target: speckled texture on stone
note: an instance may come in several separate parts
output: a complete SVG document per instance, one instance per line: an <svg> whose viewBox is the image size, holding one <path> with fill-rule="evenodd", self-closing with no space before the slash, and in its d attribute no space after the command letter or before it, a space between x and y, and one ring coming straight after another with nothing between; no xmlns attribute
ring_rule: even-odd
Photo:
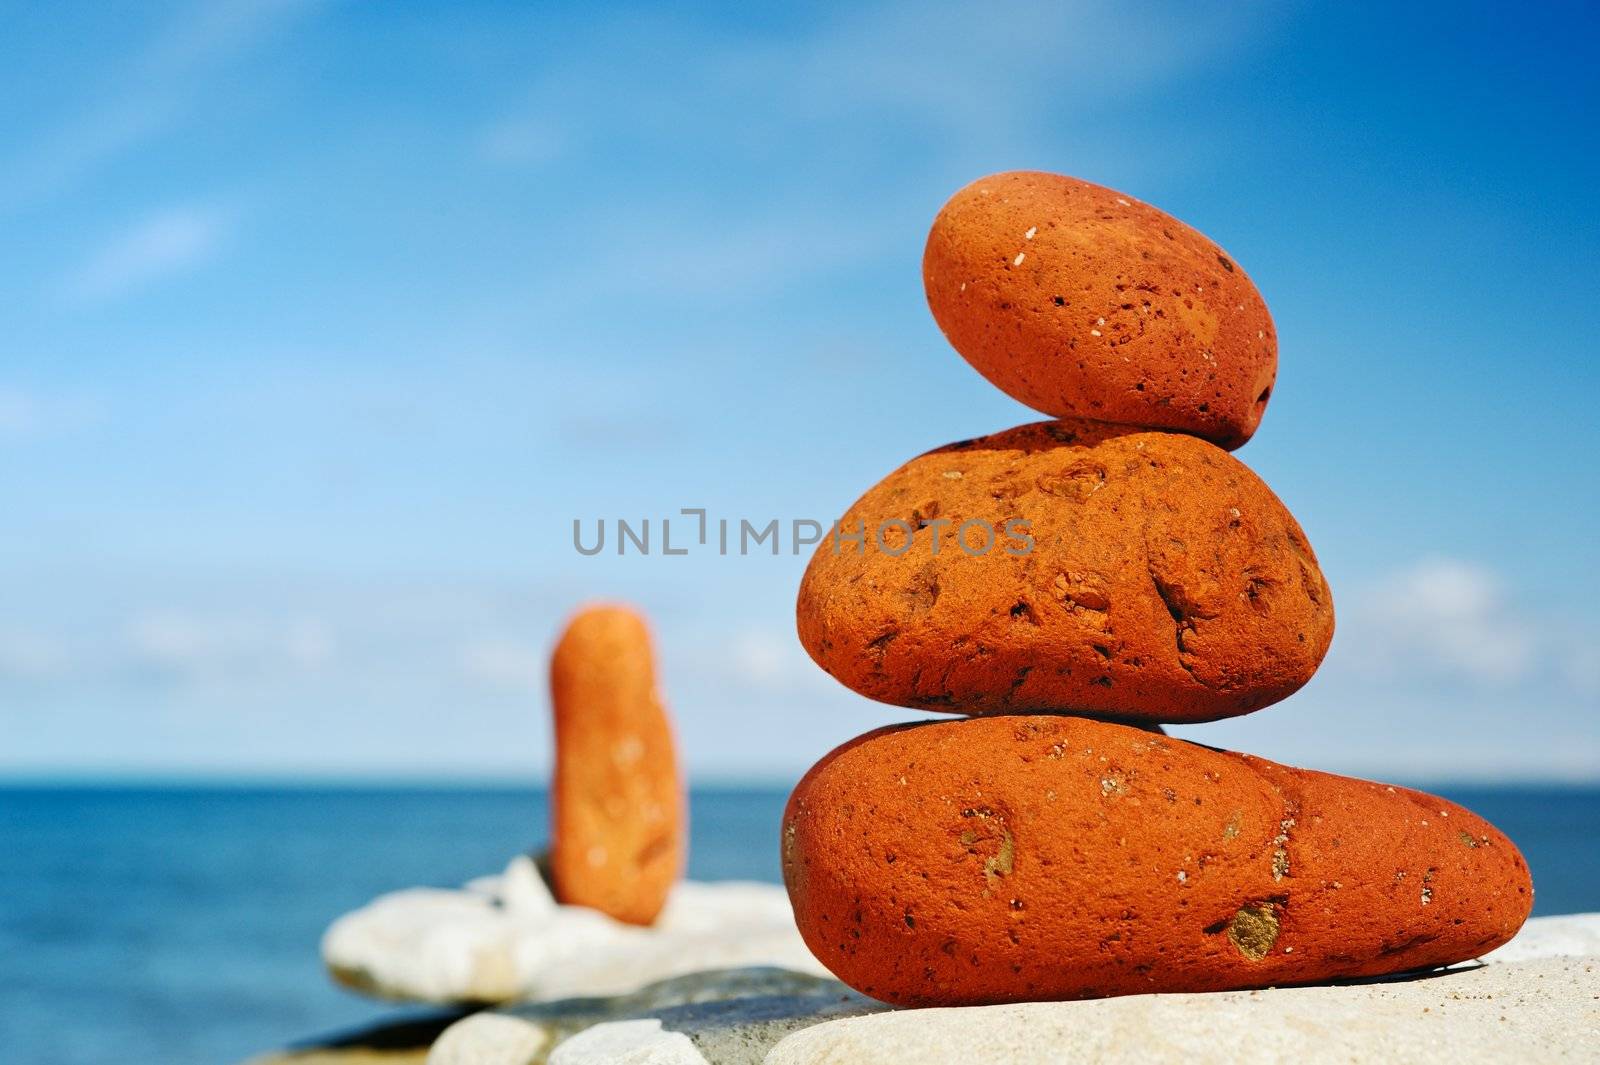
<svg viewBox="0 0 1600 1065"><path fill-rule="evenodd" d="M893 704L949 713L1070 712L1157 722L1197 722L1247 713L1283 699L1311 678L1329 647L1334 627L1333 600L1307 539L1284 505L1254 473L1227 452L1194 437L1077 421L1035 423L936 450L905 463L862 496L840 520L843 533L866 530L866 549L826 536L805 571L797 601L798 634L813 660L859 694ZM967 554L957 536L968 520L987 522L997 533L986 554ZM1024 520L1033 545L1003 535L1007 521ZM967 546L976 552L987 538L981 525L967 529Z"/></svg>
<svg viewBox="0 0 1600 1065"><path fill-rule="evenodd" d="M1233 258L1205 235L1131 196L1069 177L1023 170L981 178L955 194L934 221L924 252L923 274L930 310L953 347L992 383L1018 400L1044 413L1190 432L1232 449L1254 433L1270 396L1277 368L1277 339L1270 315L1259 293Z"/></svg>
<svg viewBox="0 0 1600 1065"><path fill-rule="evenodd" d="M828 1022L789 1036L768 1055L765 1065L1078 1065L1085 1062L1138 1065L1247 1065L1289 1062L1306 1065L1379 1061L1481 1063L1593 1062L1600 1059L1600 958L1546 960L1490 965L1402 981L1198 995L1149 995L1090 1002L1035 1003L906 1011Z"/></svg>
<svg viewBox="0 0 1600 1065"><path fill-rule="evenodd" d="M1523 856L1495 827L1458 805L1420 792L1300 769L1082 718L1034 715L891 726L852 740L822 759L797 786L784 813L782 864L801 934L838 978L866 994L900 1005L952 1005L1261 987L1384 974L1469 960L1508 941L1528 917L1533 892Z"/></svg>

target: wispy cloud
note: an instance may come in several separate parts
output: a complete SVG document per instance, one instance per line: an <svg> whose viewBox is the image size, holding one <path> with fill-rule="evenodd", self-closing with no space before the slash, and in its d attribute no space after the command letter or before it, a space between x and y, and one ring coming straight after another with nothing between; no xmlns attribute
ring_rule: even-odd
<svg viewBox="0 0 1600 1065"><path fill-rule="evenodd" d="M530 642L502 636L492 636L471 641L462 646L459 653L460 672L468 682L486 689L525 694L540 692L544 689L547 673L547 650Z"/></svg>
<svg viewBox="0 0 1600 1065"><path fill-rule="evenodd" d="M140 59L140 67L152 77L175 76L198 72L260 44L286 27L290 22L318 4L321 0L222 0L196 3L181 17L173 21Z"/></svg>
<svg viewBox="0 0 1600 1065"><path fill-rule="evenodd" d="M151 213L110 238L83 261L58 286L65 302L82 305L114 301L146 286L197 267L214 255L233 224L233 212L204 205L190 205Z"/></svg>
<svg viewBox="0 0 1600 1065"><path fill-rule="evenodd" d="M1261 713L1172 730L1182 738L1239 749L1284 762L1378 778L1419 781L1520 779L1594 781L1600 766L1600 675L1592 647L1600 645L1600 632L1588 618L1566 616L1520 590L1516 571L1456 557L1420 558L1336 590L1339 629L1326 662L1304 691Z"/></svg>
<svg viewBox="0 0 1600 1065"><path fill-rule="evenodd" d="M1264 32L1274 15L1270 5L1246 4L1201 16L1173 7L1150 12L1138 22L1138 48L1109 46L1130 32L1125 7L1103 0L1050 3L1033 0L1002 0L974 20L969 6L954 2L915 3L894 1L849 6L806 22L785 35L741 34L657 15L642 30L636 13L595 27L596 40L580 39L549 67L522 105L489 127L482 143L539 146L566 140L597 146L665 134L722 156L743 152L771 154L778 129L785 144L815 142L825 149L869 129L878 131L858 147L882 152L903 148L904 122L941 135L928 146L942 153L1019 141L1017 134L1055 124L1103 120L1103 103L1152 89L1185 72L1216 61ZM560 117L578 112L574 100L582 100L583 126L560 129Z"/></svg>
<svg viewBox="0 0 1600 1065"><path fill-rule="evenodd" d="M52 582L32 581L25 596L0 602L0 673L46 659L70 661L73 667L52 677L63 689L102 685L159 694L201 687L222 698L325 698L327 692L415 696L418 690L449 692L468 700L496 691L523 691L543 685L547 648L522 633L545 633L552 610L517 592L454 581L435 584L224 580L149 579L127 575L96 580L93 591L57 592L47 607L39 599Z"/></svg>
<svg viewBox="0 0 1600 1065"><path fill-rule="evenodd" d="M1339 659L1359 675L1392 681L1499 688L1533 683L1567 689L1579 696L1596 688L1597 661L1591 649L1600 634L1565 619L1545 615L1535 604L1517 598L1512 583L1491 567L1464 559L1436 557L1419 560L1355 590L1340 620L1341 638L1347 645Z"/></svg>
<svg viewBox="0 0 1600 1065"><path fill-rule="evenodd" d="M261 45L314 5L317 0L229 0L221 3L196 3L172 20L142 48L134 47L124 65L105 74L103 95L88 100L34 138L26 140L0 160L0 211L11 210L69 192L100 168L177 126L208 78L224 64Z"/></svg>
<svg viewBox="0 0 1600 1065"><path fill-rule="evenodd" d="M317 618L286 619L231 616L206 616L173 611L156 611L136 617L128 627L127 642L136 669L183 681L261 682L318 670L333 663L337 645L330 625Z"/></svg>
<svg viewBox="0 0 1600 1065"><path fill-rule="evenodd" d="M764 298L792 284L890 259L896 262L908 229L923 230L940 197L985 169L1065 163L1048 153L1065 140L1073 146L1073 172L1129 174L1204 164L1195 148L1133 155L1101 132L1131 99L1244 46L1270 24L1271 12L1251 5L1204 17L1169 8L1140 19L1137 49L1109 46L1129 33L1126 10L1103 0L1059 4L1006 0L977 20L959 3L910 4L893 1L853 6L806 20L783 36L712 28L662 14L603 23L564 47L517 101L475 137L476 155L489 163L544 164L555 157L601 171L646 157L666 179L590 205L580 196L564 207L582 220L556 271L531 282L545 299L564 304L619 284L676 299ZM892 177L907 194L892 202L862 193ZM685 196L684 186L733 187L730 197Z"/></svg>
<svg viewBox="0 0 1600 1065"><path fill-rule="evenodd" d="M558 124L541 117L525 115L515 115L494 123L482 131L478 138L478 151L481 157L488 161L501 164L536 165L547 163L559 157L563 149L564 137Z"/></svg>
<svg viewBox="0 0 1600 1065"><path fill-rule="evenodd" d="M986 6L984 18L973 18L966 4L897 2L852 6L809 38L729 55L724 72L754 84L765 77L792 110L815 115L856 113L861 108L898 112L946 133L958 146L991 144L1051 120L1084 118L1101 102L1147 90L1232 50L1262 30L1271 13L1264 5L1246 4L1201 16L1175 8L1156 10L1139 20L1137 48L1115 47L1129 32L1126 6L1104 0L1077 0L1069 3L1004 0ZM772 79L772 70L791 71L788 79Z"/></svg>

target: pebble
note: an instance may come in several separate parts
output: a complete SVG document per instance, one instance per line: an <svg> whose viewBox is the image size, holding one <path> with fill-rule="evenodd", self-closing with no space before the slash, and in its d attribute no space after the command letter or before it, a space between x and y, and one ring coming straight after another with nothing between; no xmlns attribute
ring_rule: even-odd
<svg viewBox="0 0 1600 1065"><path fill-rule="evenodd" d="M687 846L686 807L670 720L656 687L654 656L647 624L638 612L625 606L601 605L582 609L569 622L552 655L551 681L556 757L551 789L552 833L550 864L555 897L565 904L589 906L626 923L649 925L657 918L683 868Z"/></svg>
<svg viewBox="0 0 1600 1065"><path fill-rule="evenodd" d="M885 703L947 713L1080 712L1132 721L1198 722L1247 713L1283 699L1311 679L1329 647L1334 628L1333 599L1305 534L1278 498L1251 470L1220 448L1194 437L1074 420L1031 424L931 451L905 464L863 495L839 521L843 531L866 530L865 548L830 536L821 541L802 579L796 607L800 640L815 661L852 690Z"/></svg>
<svg viewBox="0 0 1600 1065"><path fill-rule="evenodd" d="M1387 974L1471 960L1507 942L1527 918L1534 897L1527 867L1516 847L1493 826L1460 806L1420 792L1301 769L1083 718L1032 715L891 726L854 739L824 758L796 787L783 819L783 869L801 934L838 978L863 993L899 1006L961 1005L1265 987Z"/></svg>
<svg viewBox="0 0 1600 1065"><path fill-rule="evenodd" d="M933 222L923 257L923 278L930 310L952 346L989 381L1022 403L1045 413L1193 433L1232 450L1253 435L1270 398L1277 370L1277 335L1262 297L1234 258L1202 233L1134 197L1067 176L1021 170L984 177L955 193Z"/></svg>

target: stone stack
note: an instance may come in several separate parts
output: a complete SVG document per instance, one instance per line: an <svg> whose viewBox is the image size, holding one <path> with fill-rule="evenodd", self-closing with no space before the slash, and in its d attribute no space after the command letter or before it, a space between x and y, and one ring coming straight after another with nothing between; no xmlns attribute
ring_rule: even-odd
<svg viewBox="0 0 1600 1065"><path fill-rule="evenodd" d="M1201 233L1132 197L1067 177L1025 171L986 177L957 193L936 218L925 252L924 275L931 311L955 348L995 386L1055 418L937 449L906 463L854 503L811 559L798 596L798 632L812 659L852 690L887 703L967 717L874 730L826 755L794 789L782 827L783 872L801 933L820 960L851 987L893 1004L944 1005L1249 988L1383 974L1468 960L1506 942L1527 918L1533 893L1525 861L1504 834L1460 806L1419 792L1289 767L1164 737L1159 726L1248 714L1283 699L1311 679L1332 640L1333 601L1307 537L1269 486L1229 453L1254 434L1276 380L1277 338L1262 298L1236 261Z"/></svg>

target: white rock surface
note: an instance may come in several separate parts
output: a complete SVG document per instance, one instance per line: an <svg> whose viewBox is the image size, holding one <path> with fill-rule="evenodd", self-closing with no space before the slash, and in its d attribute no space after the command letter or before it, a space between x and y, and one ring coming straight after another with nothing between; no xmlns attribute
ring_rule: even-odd
<svg viewBox="0 0 1600 1065"><path fill-rule="evenodd" d="M1487 963L1501 963L1557 957L1600 957L1600 912L1540 917L1529 920L1510 942L1484 956L1481 960Z"/></svg>
<svg viewBox="0 0 1600 1065"><path fill-rule="evenodd" d="M465 1017L442 1032L429 1051L428 1062L449 1065L484 1065L503 1062L509 1065L529 1065L542 1059L554 1037L550 1028L514 1016L485 1011Z"/></svg>
<svg viewBox="0 0 1600 1065"><path fill-rule="evenodd" d="M590 909L556 905L531 859L518 856L500 877L480 877L459 890L413 889L388 894L335 921L323 936L322 955L334 978L352 988L383 997L439 1003L498 1002L590 995L618 995L671 976L704 970L752 966L773 966L826 976L798 935L785 891L778 885L741 882L679 883L654 927L626 926Z"/></svg>
<svg viewBox="0 0 1600 1065"><path fill-rule="evenodd" d="M1139 1065L1294 1062L1298 1065L1376 1061L1547 1062L1600 1060L1600 958L1548 958L1455 969L1418 978L1365 984L1184 995L1145 995L1095 1001L896 1011L818 1024L787 1037L766 1056L764 1065L999 1065L1003 1063L1135 1063Z"/></svg>
<svg viewBox="0 0 1600 1065"><path fill-rule="evenodd" d="M684 1033L663 1029L661 1020L651 1018L605 1023L585 1030L558 1046L547 1059L551 1065L711 1065Z"/></svg>

